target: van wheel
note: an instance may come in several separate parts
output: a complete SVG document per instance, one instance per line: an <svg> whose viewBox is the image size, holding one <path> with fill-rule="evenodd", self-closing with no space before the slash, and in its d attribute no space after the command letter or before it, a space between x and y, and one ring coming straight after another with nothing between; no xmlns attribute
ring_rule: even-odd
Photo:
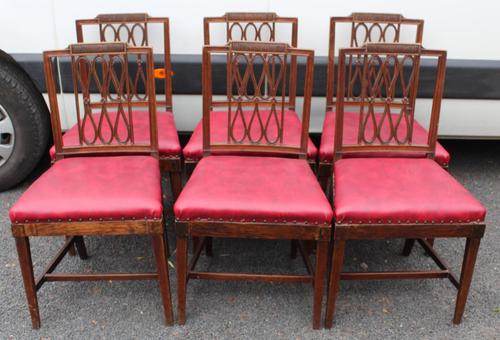
<svg viewBox="0 0 500 340"><path fill-rule="evenodd" d="M51 133L49 111L42 95L24 70L8 55L0 50L0 191L8 189L20 183L31 173L47 150Z"/></svg>

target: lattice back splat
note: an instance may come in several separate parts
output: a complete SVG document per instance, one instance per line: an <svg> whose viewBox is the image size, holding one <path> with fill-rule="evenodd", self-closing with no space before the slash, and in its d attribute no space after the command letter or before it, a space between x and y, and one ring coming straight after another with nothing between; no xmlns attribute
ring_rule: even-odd
<svg viewBox="0 0 500 340"><path fill-rule="evenodd" d="M444 83L444 68L446 55L443 51L436 52L423 49L420 44L404 44L368 43L366 47L360 48L341 49L339 60L339 68L337 110L336 135L336 156L346 153L384 152L391 151L418 152L433 158L437 132L437 123L439 119L439 109ZM429 136L425 143L416 145L413 140L415 116L415 106L419 80L420 60L422 55L438 58L438 76L436 81L429 130ZM356 140L347 140L343 138L343 117L346 106L359 110L359 116L357 129Z"/></svg>
<svg viewBox="0 0 500 340"><path fill-rule="evenodd" d="M204 138L204 145L205 153L215 150L233 150L238 149L251 152L272 152L276 153L278 149L287 153L305 155L307 150L307 144L312 76L312 51L294 49L283 43L241 42L230 42L226 47L205 47L204 54L204 136L210 136L208 133L210 128L208 118L213 107L227 107L227 135L223 144L215 144L208 138ZM287 84L291 83L289 68L291 57L305 57L307 61L306 79L304 87L305 99L302 122L302 132L299 141L294 145L287 145L284 141L284 136L286 132L285 117L289 108L289 96L287 96ZM225 54L227 59L227 90L226 101L216 101L212 99L211 60L211 54Z"/></svg>
<svg viewBox="0 0 500 340"><path fill-rule="evenodd" d="M163 107L168 111L172 111L172 84L171 80L172 72L170 55L169 18L152 17L145 13L126 13L124 14L100 14L93 19L77 20L76 25L77 36L78 42L90 42L91 39L90 30L92 28L97 31L99 42L124 42L131 46L139 47L152 46L150 35L150 30L156 26L162 26L163 60L163 68L154 70L156 77L163 79L163 84L158 84L164 86L165 100L160 100L157 102L158 106ZM144 91L146 84L145 68L143 67L144 63L137 62L134 67L129 70L130 91L133 99L139 101L145 100ZM142 60L145 56L138 56L138 60ZM160 51L159 46L155 46L155 50Z"/></svg>
<svg viewBox="0 0 500 340"><path fill-rule="evenodd" d="M53 118L53 128L55 132L56 155L60 158L66 155L83 152L94 153L104 152L109 153L114 152L157 153L156 111L152 64L152 49L145 47L129 47L124 43L71 44L67 50L48 52L44 54L47 80ZM53 63L56 58L70 58L75 105L79 145L63 145L59 112L59 105L55 85ZM129 80L129 71L132 65L143 70L142 75L145 91L139 97L134 91L133 85ZM145 120L149 126L141 127L134 126L132 110L134 106L142 106L148 108L149 119ZM149 130L149 140L136 141L134 134L135 128L144 128Z"/></svg>
<svg viewBox="0 0 500 340"><path fill-rule="evenodd" d="M361 47L367 43L397 43L401 42L414 43L422 43L424 20L404 18L401 14L377 13L354 13L347 17L332 17L330 20L330 29L329 52L327 83L327 110L330 111L334 109L335 71L335 57L337 45L337 32L342 25L350 24L349 43L348 47ZM348 90L347 95L350 94Z"/></svg>

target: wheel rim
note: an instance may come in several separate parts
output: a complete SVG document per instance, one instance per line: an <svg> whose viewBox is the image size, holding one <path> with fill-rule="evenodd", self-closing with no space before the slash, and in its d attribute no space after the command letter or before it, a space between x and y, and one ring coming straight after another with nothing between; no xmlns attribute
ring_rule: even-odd
<svg viewBox="0 0 500 340"><path fill-rule="evenodd" d="M2 105L0 105L0 167L5 164L12 154L14 149L15 135L14 127L11 119L9 115Z"/></svg>

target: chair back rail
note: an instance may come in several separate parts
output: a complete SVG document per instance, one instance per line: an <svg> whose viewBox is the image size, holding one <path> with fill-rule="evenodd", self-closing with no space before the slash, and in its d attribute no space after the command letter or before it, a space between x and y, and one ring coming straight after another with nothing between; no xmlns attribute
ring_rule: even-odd
<svg viewBox="0 0 500 340"><path fill-rule="evenodd" d="M159 77L163 78L165 91L165 96L164 100L157 101L158 106L168 111L172 111L172 71L170 51L170 37L169 18L163 17L152 17L145 13L124 13L122 14L102 14L98 15L93 19L88 19L76 20L77 41L80 43L87 42L91 42L89 37L85 33L85 28L90 29L98 29L99 42L125 42L132 46L140 47L151 46L151 25L162 25L164 54L163 57L164 71L160 70ZM140 68L136 73L130 74L133 86L132 89L137 93L144 86L140 82Z"/></svg>
<svg viewBox="0 0 500 340"><path fill-rule="evenodd" d="M273 12L229 12L220 17L204 17L204 45L213 45L211 38L211 26L225 24L225 42L236 41L277 42L277 33L280 26L290 26L290 38L284 41L280 41L288 44L293 47L297 47L298 33L298 18L294 17L281 17ZM295 56L292 56L290 62L291 66L289 71L290 75L291 85L288 89L289 92L288 105L291 110L295 110L296 99L297 60Z"/></svg>
<svg viewBox="0 0 500 340"><path fill-rule="evenodd" d="M424 155L430 158L434 158L441 102L444 86L446 62L446 52L439 50L426 50L419 44L383 43L368 43L363 47L341 49L339 53L338 96L336 103L335 143L334 150L335 159L341 158L347 154L388 153L392 155ZM416 96L419 84L420 60L423 57L435 59L437 64L433 99L427 141L414 141L414 129ZM346 105L352 111L357 109L359 114L356 140L344 140L344 118Z"/></svg>
<svg viewBox="0 0 500 340"><path fill-rule="evenodd" d="M56 154L56 160L69 156L89 154L150 154L158 158L158 146L155 93L152 49L148 47L130 47L126 43L114 42L112 43L98 43L74 44L63 50L49 51L44 52L44 68L51 110L51 118ZM62 133L60 104L57 90L56 81L58 74L55 66L62 57L70 60L76 112L77 130L77 142L64 145ZM149 140L135 140L132 108L136 106L146 107L147 111ZM130 69L133 64L143 69L142 75L145 86L145 93L138 98L133 90L133 85L129 80ZM99 93L93 94L91 88L96 88Z"/></svg>
<svg viewBox="0 0 500 340"><path fill-rule="evenodd" d="M233 41L224 46L204 46L203 53L203 146L205 156L219 151L283 154L305 158L307 151L312 85L314 51L294 48L284 43ZM288 145L283 141L286 133L285 116L288 109L287 87L290 77L288 69L291 56L305 58L306 69L304 85L304 100L302 112L301 133L299 145ZM226 75L227 79L227 92L225 100L215 102L212 97L212 57L220 54L225 55L227 59ZM227 131L225 143L214 143L210 138L210 119L211 111L216 107L224 107L227 111Z"/></svg>
<svg viewBox="0 0 500 340"><path fill-rule="evenodd" d="M410 19L406 18L400 14L382 13L353 13L349 16L345 17L331 17L330 22L329 45L327 72L327 90L326 101L327 111L333 110L335 106L335 60L336 38L337 29L342 25L350 25L350 31L349 46L344 47L362 47L366 42L393 43L405 42L408 43L422 43L424 21L419 19ZM407 41L401 41L403 29L415 29L414 35Z"/></svg>

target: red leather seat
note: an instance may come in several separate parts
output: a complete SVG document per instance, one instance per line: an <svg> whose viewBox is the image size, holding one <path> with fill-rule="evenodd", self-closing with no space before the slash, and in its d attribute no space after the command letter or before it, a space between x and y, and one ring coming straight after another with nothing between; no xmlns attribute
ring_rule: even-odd
<svg viewBox="0 0 500 340"><path fill-rule="evenodd" d="M335 218L338 223L346 222L351 224L358 223L434 223L481 222L485 220L486 209L457 181L450 174L431 159L385 158L345 158L334 163L335 197L334 196Z"/></svg>
<svg viewBox="0 0 500 340"><path fill-rule="evenodd" d="M283 144L297 146L300 144L301 132L301 122L296 112L287 110L284 115L284 131ZM210 131L212 143L227 143L228 124L227 111L215 111L211 113L211 124ZM201 120L194 130L192 135L189 141L183 150L185 160L197 161L201 159L203 155L203 126ZM309 139L308 150L308 158L315 160L317 153L317 148ZM234 127L234 132L237 137L243 130L243 124L239 124ZM269 111L261 111L261 115L265 124ZM252 111L245 111L244 114L247 122L250 120ZM274 122L271 120L271 124ZM253 124L256 126L259 124Z"/></svg>
<svg viewBox="0 0 500 340"><path fill-rule="evenodd" d="M181 148L172 112L162 111L157 111L158 131L158 143L159 153L161 157L169 157L180 156L181 152ZM136 143L150 143L149 128L149 116L147 111L133 111L132 116L134 128L134 136ZM64 145L79 145L79 137L77 125L75 125L64 134L63 139ZM119 134L126 137L126 128L125 124L119 124ZM91 124L88 124L86 130L90 139L93 135L93 130ZM50 148L50 155L53 160L55 156L55 147ZM109 114L112 121L116 118L116 112L110 112ZM94 117L96 124L99 122L99 116L97 113ZM100 144L97 140L96 144Z"/></svg>
<svg viewBox="0 0 500 340"><path fill-rule="evenodd" d="M87 220L144 219L157 219L162 217L161 179L158 160L150 156L116 156L112 157L84 157L66 158L58 161L33 183L10 210L10 218L13 223L20 222L69 221Z"/></svg>
<svg viewBox="0 0 500 340"><path fill-rule="evenodd" d="M211 156L201 159L174 206L175 219L183 221L199 219L206 220L244 222L290 223L331 224L333 213L330 205L307 161L287 158L227 156Z"/></svg>
<svg viewBox="0 0 500 340"><path fill-rule="evenodd" d="M333 158L335 133L335 112L326 112L323 128L321 142L319 152L319 156L320 162L332 162ZM359 113L349 112L344 112L344 144L357 144L357 138L359 122ZM447 166L450 161L450 154L437 142L436 148L435 161L442 166ZM415 144L426 142L428 134L426 130L417 122L415 122L413 140ZM368 125L366 132L370 135L370 125Z"/></svg>

